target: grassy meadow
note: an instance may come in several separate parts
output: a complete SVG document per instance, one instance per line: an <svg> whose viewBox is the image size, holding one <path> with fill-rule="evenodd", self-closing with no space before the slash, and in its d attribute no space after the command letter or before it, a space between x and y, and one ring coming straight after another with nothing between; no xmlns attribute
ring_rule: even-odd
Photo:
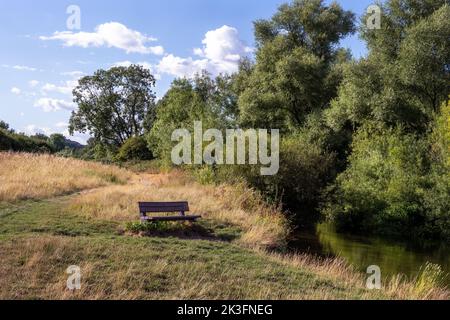
<svg viewBox="0 0 450 320"><path fill-rule="evenodd" d="M242 185L201 185L181 171L165 173L138 173L115 167L45 155L0 153L0 299L430 299L449 299L449 292L437 286L432 276L422 276L415 282L406 282L396 276L380 290L371 291L365 288L365 275L358 273L339 259L321 259L307 255L288 254L284 248L288 232L288 223L278 208L266 206L258 194ZM197 224L169 224L149 230L138 230L132 227L138 220L137 201L158 201L189 200L192 212L204 216ZM66 268L71 265L80 265L82 274L82 290L72 291L66 290Z"/></svg>
<svg viewBox="0 0 450 320"><path fill-rule="evenodd" d="M129 172L112 166L107 166L97 163L59 157L51 155L40 155L25 153L6 153L2 152L0 155L0 201L15 201L29 199L40 199L67 194L82 190L95 188L113 183L125 183L131 176Z"/></svg>

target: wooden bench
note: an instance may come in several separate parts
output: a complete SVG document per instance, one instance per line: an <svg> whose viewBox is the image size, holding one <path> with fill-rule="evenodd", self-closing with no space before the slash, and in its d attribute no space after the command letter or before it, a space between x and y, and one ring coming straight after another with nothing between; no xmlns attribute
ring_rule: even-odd
<svg viewBox="0 0 450 320"><path fill-rule="evenodd" d="M195 221L202 217L198 215L192 216L187 216L186 214L189 210L188 202L139 202L139 206L141 221L148 221L152 222L161 221ZM157 217L147 216L148 213L171 213L173 212L177 212L180 214L177 216L161 216Z"/></svg>

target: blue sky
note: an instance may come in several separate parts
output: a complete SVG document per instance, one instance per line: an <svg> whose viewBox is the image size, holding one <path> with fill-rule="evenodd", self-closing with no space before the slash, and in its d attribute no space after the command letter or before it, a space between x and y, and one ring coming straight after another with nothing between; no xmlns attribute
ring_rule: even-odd
<svg viewBox="0 0 450 320"><path fill-rule="evenodd" d="M280 4L286 2L281 0L123 0L68 1L54 0L27 1L21 0L1 0L0 5L0 36L3 40L0 56L0 119L7 122L18 131L29 133L43 132L47 134L59 132L67 134L67 123L73 106L70 91L80 76L93 73L96 69L132 63L139 63L150 69L157 77L156 93L161 98L175 76L189 76L204 67L213 73L234 71L238 57L251 54L254 43L252 21L261 18L270 18ZM70 5L77 5L81 11L81 30L68 30L67 23L69 16L66 11ZM340 5L360 16L373 1L340 0ZM344 40L342 45L351 49L356 57L366 54L365 46L356 35ZM82 142L86 141L86 136L78 134L73 139Z"/></svg>

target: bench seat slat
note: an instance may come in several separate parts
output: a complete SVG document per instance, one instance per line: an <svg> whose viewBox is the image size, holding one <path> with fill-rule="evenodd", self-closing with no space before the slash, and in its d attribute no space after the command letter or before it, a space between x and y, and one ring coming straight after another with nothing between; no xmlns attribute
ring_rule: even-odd
<svg viewBox="0 0 450 320"><path fill-rule="evenodd" d="M194 221L202 217L200 216L169 216L165 217L142 217L142 220L145 221Z"/></svg>
<svg viewBox="0 0 450 320"><path fill-rule="evenodd" d="M189 207L188 202L139 202L139 208L141 213L154 212L158 213L159 212L185 212L189 211Z"/></svg>

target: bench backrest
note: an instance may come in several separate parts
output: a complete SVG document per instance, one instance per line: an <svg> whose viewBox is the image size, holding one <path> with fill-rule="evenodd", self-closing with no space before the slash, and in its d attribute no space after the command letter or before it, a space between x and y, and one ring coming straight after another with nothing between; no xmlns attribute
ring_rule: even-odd
<svg viewBox="0 0 450 320"><path fill-rule="evenodd" d="M168 212L187 212L189 211L189 207L188 202L183 201L185 202L139 202L139 207L140 213L144 213L142 214L148 213L155 212L153 213Z"/></svg>

